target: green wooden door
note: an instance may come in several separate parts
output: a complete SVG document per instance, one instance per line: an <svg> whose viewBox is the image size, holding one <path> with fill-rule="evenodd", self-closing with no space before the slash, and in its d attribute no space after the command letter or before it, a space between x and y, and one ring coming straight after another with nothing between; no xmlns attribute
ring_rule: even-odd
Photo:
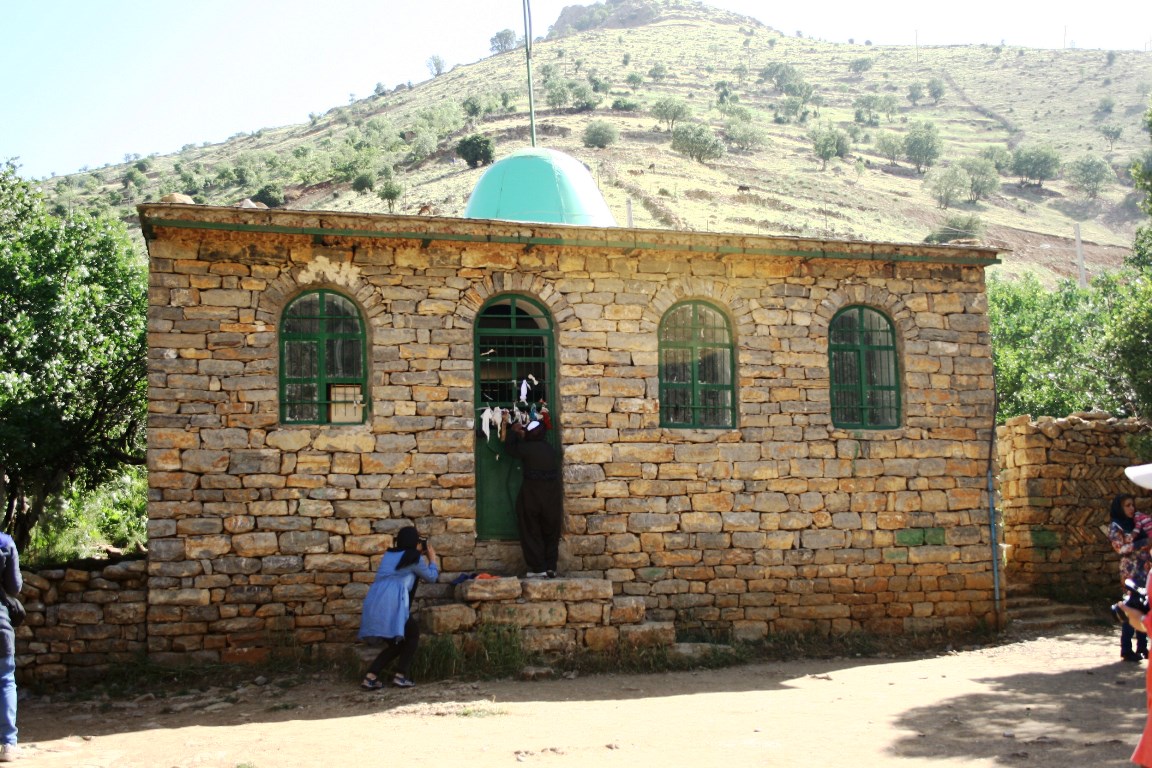
<svg viewBox="0 0 1152 768"><path fill-rule="evenodd" d="M519 534L515 514L515 501L521 481L520 463L505 454L495 424L486 436L482 430L481 415L486 408L497 407L511 409L519 407L522 382L535 378L530 399L547 401L553 427L546 438L554 445L559 446L558 426L559 418L555 395L555 354L551 316L543 306L526 297L509 295L496 298L487 303L477 317L474 335L476 430L475 470L476 475L477 535L480 540L518 540Z"/></svg>

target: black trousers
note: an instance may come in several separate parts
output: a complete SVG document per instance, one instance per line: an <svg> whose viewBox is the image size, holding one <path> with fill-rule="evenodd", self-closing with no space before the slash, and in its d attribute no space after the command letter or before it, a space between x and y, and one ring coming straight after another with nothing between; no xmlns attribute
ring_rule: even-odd
<svg viewBox="0 0 1152 768"><path fill-rule="evenodd" d="M558 547L562 530L563 508L563 490L560 480L531 480L525 479L518 495L516 505L522 551L529 572L557 571Z"/></svg>
<svg viewBox="0 0 1152 768"><path fill-rule="evenodd" d="M395 671L407 677L419 643L420 631L416 618L409 617L405 624L403 639L385 639L385 647L370 665L367 671L379 678L382 672L394 660L398 659Z"/></svg>

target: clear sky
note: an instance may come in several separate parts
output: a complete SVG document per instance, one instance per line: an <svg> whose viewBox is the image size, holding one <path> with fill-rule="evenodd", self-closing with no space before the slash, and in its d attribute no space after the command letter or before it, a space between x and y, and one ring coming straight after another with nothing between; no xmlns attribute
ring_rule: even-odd
<svg viewBox="0 0 1152 768"><path fill-rule="evenodd" d="M428 79L427 59L435 53L449 65L470 63L489 55L489 39L502 28L523 32L523 0L186 0L0 0L0 161L17 157L23 176L39 178L122 161L126 153L171 153L188 143L217 142L237 133L307 121L307 116L370 94L378 81L391 86ZM940 3L929 0L828 0L782 3L765 0L711 0L708 4L753 17L782 32L838 42L870 40L877 45L1006 44L1048 48L1069 47L1148 51L1152 56L1152 0L1051 0L1043 4L1006 0ZM570 0L531 0L534 35L544 35Z"/></svg>

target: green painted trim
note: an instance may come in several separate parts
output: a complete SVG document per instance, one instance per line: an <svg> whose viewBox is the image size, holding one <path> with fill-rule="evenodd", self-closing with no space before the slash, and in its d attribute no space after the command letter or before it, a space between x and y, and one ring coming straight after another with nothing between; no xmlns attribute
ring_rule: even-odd
<svg viewBox="0 0 1152 768"><path fill-rule="evenodd" d="M711 246L683 245L638 241L603 239L570 239L562 237L487 235L409 231L388 231L233 223L146 218L144 230L147 239L154 239L154 228L159 227L182 229L246 232L293 235L351 237L392 240L401 240L474 242L531 246L557 246L603 248L631 250L697 252L724 255L757 255L819 259L842 259L866 261L889 261L959 265L989 266L1001 263L999 258L903 255L891 253L854 254L826 250L812 251L770 248L753 248L721 245Z"/></svg>

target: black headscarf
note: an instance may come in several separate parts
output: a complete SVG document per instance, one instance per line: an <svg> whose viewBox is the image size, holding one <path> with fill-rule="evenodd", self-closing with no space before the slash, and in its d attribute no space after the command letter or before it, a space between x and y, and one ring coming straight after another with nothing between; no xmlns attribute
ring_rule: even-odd
<svg viewBox="0 0 1152 768"><path fill-rule="evenodd" d="M420 556L419 545L420 539L418 530L411 525L400 530L395 537L394 546L387 551L403 553L397 567L398 569L414 564L419 561Z"/></svg>
<svg viewBox="0 0 1152 768"><path fill-rule="evenodd" d="M1126 533L1132 533L1135 528L1135 522L1134 517L1130 518L1123 512L1123 505L1126 500L1135 498L1130 494L1118 494L1112 501L1110 510L1111 522L1117 525Z"/></svg>

